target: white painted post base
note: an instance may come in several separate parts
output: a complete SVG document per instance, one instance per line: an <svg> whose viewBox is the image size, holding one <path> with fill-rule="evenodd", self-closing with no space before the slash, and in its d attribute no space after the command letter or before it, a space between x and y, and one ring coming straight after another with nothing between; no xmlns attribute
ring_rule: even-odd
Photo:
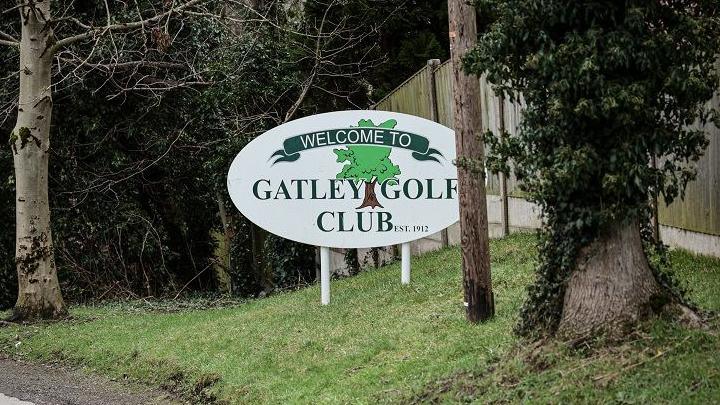
<svg viewBox="0 0 720 405"><path fill-rule="evenodd" d="M327 247L320 247L321 276L321 301L322 305L328 305L330 302L330 249Z"/></svg>
<svg viewBox="0 0 720 405"><path fill-rule="evenodd" d="M401 282L404 286L410 283L410 277L411 273L410 269L411 265L411 258L410 243L403 243L401 246Z"/></svg>

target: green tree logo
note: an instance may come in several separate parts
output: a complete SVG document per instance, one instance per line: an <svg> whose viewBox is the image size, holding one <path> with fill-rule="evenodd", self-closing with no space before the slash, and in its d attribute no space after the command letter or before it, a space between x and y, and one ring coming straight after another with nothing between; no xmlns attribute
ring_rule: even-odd
<svg viewBox="0 0 720 405"><path fill-rule="evenodd" d="M365 193L363 202L357 209L368 207L374 208L378 207L383 208L376 196L375 187L377 183L382 184L388 180L393 184L399 180L394 176L401 174L400 167L392 162L389 158L392 151L391 147L359 145L354 145L332 150L337 156L337 163L348 162L336 176L337 179L349 179L356 182L365 181ZM392 119L376 125L370 120L359 120L358 127L369 127L393 129L398 123Z"/></svg>

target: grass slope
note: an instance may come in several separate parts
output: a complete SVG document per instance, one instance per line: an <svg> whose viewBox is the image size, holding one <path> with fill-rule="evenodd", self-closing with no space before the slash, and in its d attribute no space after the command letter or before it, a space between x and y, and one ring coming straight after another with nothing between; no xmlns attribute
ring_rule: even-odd
<svg viewBox="0 0 720 405"><path fill-rule="evenodd" d="M552 344L537 348L523 348L511 332L528 285L532 279L534 236L517 235L491 243L497 315L493 321L476 326L465 323L462 302L459 250L449 249L414 258L412 285L400 286L398 264L332 283L332 305L321 307L318 286L247 303L234 308L195 310L172 313L133 309L127 306L79 307L71 311L76 320L48 325L0 328L0 350L9 354L44 360L63 360L112 377L127 377L178 389L199 398L215 398L232 403L323 402L328 403L367 402L489 400L535 400L549 402L578 399L589 401L670 400L708 401L720 398L720 340L714 331L688 331L659 320L637 332L633 339L616 348L573 351ZM720 262L675 252L678 271L694 290L693 296L704 308L720 310Z"/></svg>

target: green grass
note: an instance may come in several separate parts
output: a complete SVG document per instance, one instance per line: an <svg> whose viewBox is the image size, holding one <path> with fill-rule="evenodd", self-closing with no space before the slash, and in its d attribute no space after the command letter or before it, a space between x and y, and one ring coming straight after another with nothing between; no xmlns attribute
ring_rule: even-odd
<svg viewBox="0 0 720 405"><path fill-rule="evenodd" d="M0 328L0 349L8 354L43 360L62 360L114 378L126 376L193 394L235 403L321 402L334 403L479 400L559 402L576 399L607 402L687 399L700 402L720 398L720 341L715 328L709 331L689 331L662 320L647 325L621 346L571 351L555 343L528 349L512 332L534 265L534 236L518 235L491 243L497 317L483 325L468 325L463 316L459 251L451 248L413 259L413 284L401 287L399 265L392 265L332 283L332 305L321 307L317 286L228 308L163 312L122 305L72 308L73 321L44 325ZM673 254L681 278L687 281L697 302L707 309L720 309L720 261L697 257L681 252Z"/></svg>

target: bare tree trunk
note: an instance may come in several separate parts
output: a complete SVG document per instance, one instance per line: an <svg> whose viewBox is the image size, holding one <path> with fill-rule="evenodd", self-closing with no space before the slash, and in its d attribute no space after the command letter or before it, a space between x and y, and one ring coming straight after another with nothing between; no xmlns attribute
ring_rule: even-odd
<svg viewBox="0 0 720 405"><path fill-rule="evenodd" d="M627 332L627 328L660 309L667 301L649 266L643 247L638 222L615 224L601 234L595 242L580 251L575 271L570 276L564 298L563 311L558 331L560 338L578 339L601 333L607 333L612 336L619 336Z"/></svg>
<svg viewBox="0 0 720 405"><path fill-rule="evenodd" d="M258 281L262 288L266 291L270 291L274 286L271 266L266 259L265 250L265 242L267 238L267 231L260 227L252 223L250 224L251 234L252 248L253 268Z"/></svg>
<svg viewBox="0 0 720 405"><path fill-rule="evenodd" d="M366 207L370 207L373 209L377 207L384 208L378 201L375 188L377 181L375 180L371 182L365 182L365 186L364 199L361 205L357 209L365 208Z"/></svg>
<svg viewBox="0 0 720 405"><path fill-rule="evenodd" d="M215 278L220 292L227 294L232 293L232 280L230 275L231 267L231 255L232 233L224 199L220 192L216 192L216 200L218 204L218 211L222 224L223 232L213 231L211 233L217 244L214 254L216 261L214 268Z"/></svg>
<svg viewBox="0 0 720 405"><path fill-rule="evenodd" d="M20 85L17 123L11 136L11 146L13 150L16 179L16 265L18 276L18 298L12 317L19 320L26 319L55 318L66 315L66 309L61 293L55 266L48 196L48 166L50 142L49 137L52 108L51 85L52 56L50 50L54 40L52 29L45 23L50 17L50 1L32 3L27 7L20 7L22 23L22 37L20 45Z"/></svg>
<svg viewBox="0 0 720 405"><path fill-rule="evenodd" d="M491 318L494 314L494 299L492 289L489 254L489 241L484 170L474 170L461 164L458 168L458 181L464 289L468 321L474 323ZM450 48L453 68L454 104L457 157L459 162L484 161L484 146L479 138L482 129L479 80L475 77L469 77L463 73L461 59L468 50L473 47L477 40L475 9L464 0L448 0Z"/></svg>

